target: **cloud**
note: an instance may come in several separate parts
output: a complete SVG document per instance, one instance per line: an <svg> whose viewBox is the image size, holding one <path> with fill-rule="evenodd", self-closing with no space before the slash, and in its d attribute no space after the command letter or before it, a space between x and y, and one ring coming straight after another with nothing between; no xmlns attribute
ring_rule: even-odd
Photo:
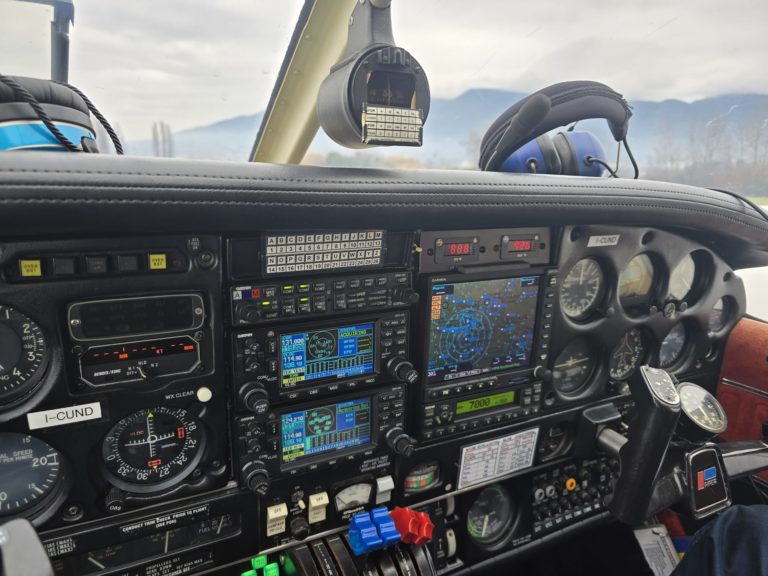
<svg viewBox="0 0 768 576"><path fill-rule="evenodd" d="M410 51L427 70L434 97L454 97L471 88L497 88L525 92L568 79L593 79L605 82L632 99L694 99L726 93L747 92L768 93L768 76L764 72L764 58L768 50L768 3L763 0L740 0L737 8L719 0L645 0L639 3L602 0L518 2L507 0L396 0L392 5L395 41ZM165 120L176 131L239 115L252 114L265 108L301 7L300 0L76 0L76 21L72 33L70 80L86 91L129 139L148 139L153 121ZM10 0L0 0L0 21L4 6ZM47 28L38 33L47 38Z"/></svg>

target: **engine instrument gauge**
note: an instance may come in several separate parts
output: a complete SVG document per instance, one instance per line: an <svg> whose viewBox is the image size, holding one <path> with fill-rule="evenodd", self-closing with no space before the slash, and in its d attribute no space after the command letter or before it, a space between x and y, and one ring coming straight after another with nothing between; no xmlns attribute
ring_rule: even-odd
<svg viewBox="0 0 768 576"><path fill-rule="evenodd" d="M515 515L514 503L508 493L501 485L492 485L482 490L471 506L467 514L466 526L470 538L481 545L489 545L499 541L507 534Z"/></svg>
<svg viewBox="0 0 768 576"><path fill-rule="evenodd" d="M698 438L707 437L723 433L727 428L728 423L725 412L718 400L704 388L692 383L686 382L678 385L678 391L680 398L682 411L685 416L685 420L681 420L682 428L684 434Z"/></svg>
<svg viewBox="0 0 768 576"><path fill-rule="evenodd" d="M335 496L336 511L340 513L344 511L368 505L370 501L373 487L372 484L363 482L354 484L341 489Z"/></svg>
<svg viewBox="0 0 768 576"><path fill-rule="evenodd" d="M0 304L0 404L13 400L31 391L41 380L49 361L49 356L46 339L40 327L28 317L15 309Z"/></svg>
<svg viewBox="0 0 768 576"><path fill-rule="evenodd" d="M21 516L41 522L53 515L66 495L63 464L60 453L45 442L30 435L15 433L0 433L0 517L11 516Z"/></svg>
<svg viewBox="0 0 768 576"><path fill-rule="evenodd" d="M643 360L646 354L646 348L642 334L639 329L631 329L622 337L619 343L611 353L609 361L609 374L612 379L617 380L625 380L634 373Z"/></svg>
<svg viewBox="0 0 768 576"><path fill-rule="evenodd" d="M183 409L159 406L138 411L118 422L107 434L102 443L102 456L109 481L117 487L130 492L145 493L161 491L181 482L199 464L204 452L205 436L198 420Z"/></svg>
<svg viewBox="0 0 768 576"><path fill-rule="evenodd" d="M579 391L586 385L594 370L596 362L587 343L582 339L576 339L567 345L558 356L553 367L553 386L559 392L566 395L572 394Z"/></svg>
<svg viewBox="0 0 768 576"><path fill-rule="evenodd" d="M560 292L560 306L566 316L575 320L583 320L589 317L601 303L605 290L605 277L602 267L594 258L584 258L575 263L561 283Z"/></svg>
<svg viewBox="0 0 768 576"><path fill-rule="evenodd" d="M710 312L708 328L712 332L718 332L723 329L730 319L731 311L730 301L724 298L720 298L715 304Z"/></svg>
<svg viewBox="0 0 768 576"><path fill-rule="evenodd" d="M414 493L423 491L434 487L440 483L440 464L436 461L430 461L418 465L412 469L404 479L404 491L407 493Z"/></svg>
<svg viewBox="0 0 768 576"><path fill-rule="evenodd" d="M682 356L687 342L687 331L684 324L680 323L673 327L661 343L659 351L659 364L661 368L669 368L678 362Z"/></svg>
<svg viewBox="0 0 768 576"><path fill-rule="evenodd" d="M622 307L627 311L643 311L649 307L656 274L653 262L648 254L639 254L633 258L619 276L618 296Z"/></svg>

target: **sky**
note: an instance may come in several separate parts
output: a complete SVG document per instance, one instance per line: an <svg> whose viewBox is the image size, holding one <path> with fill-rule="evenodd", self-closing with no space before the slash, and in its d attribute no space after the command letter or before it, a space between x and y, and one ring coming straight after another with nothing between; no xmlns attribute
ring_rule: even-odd
<svg viewBox="0 0 768 576"><path fill-rule="evenodd" d="M563 80L588 79L605 82L631 100L676 98L688 101L728 93L768 93L765 58L768 53L768 3L764 0L613 0L393 0L394 39L416 57L427 72L433 97L452 98L471 88L500 88L526 93ZM149 139L153 121L164 120L176 131L264 110L304 0L75 0L75 25L71 31L70 82L84 90L128 140ZM46 75L48 68L48 17L43 6L26 5L23 17L14 0L0 0L0 73Z"/></svg>

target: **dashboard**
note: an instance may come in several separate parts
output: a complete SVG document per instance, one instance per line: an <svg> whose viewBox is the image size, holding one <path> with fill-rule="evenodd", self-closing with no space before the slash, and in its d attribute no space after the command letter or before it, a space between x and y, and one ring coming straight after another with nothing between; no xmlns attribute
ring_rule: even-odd
<svg viewBox="0 0 768 576"><path fill-rule="evenodd" d="M611 517L604 507L619 466L580 435L583 412L609 403L622 414L621 430L632 424L632 401L627 381L646 363L713 390L728 333L745 313L744 288L733 267L750 255L731 246L758 225L750 219L724 234L705 221L689 228L641 224L630 205L626 222L610 223L577 212L570 223L543 206L538 220L508 223L467 214L468 207L443 207L415 226L410 208L377 217L362 205L359 220L323 221L293 211L286 193L263 215L244 226L234 205L228 220L215 218L217 196L239 193L215 189L205 200L211 219L158 190L143 208L152 215L145 221L129 212L131 201L106 198L102 220L97 199L76 198L79 223L52 218L44 198L58 193L35 179L51 177L31 168L7 186L43 187L40 199L26 198L28 214L52 222L31 235L9 219L0 252L0 520L23 516L35 524L57 574L224 574L247 571L253 557L286 558L303 574L403 573L492 573L494 563L539 550ZM366 556L365 522L379 524L375 512L383 507L410 530L404 543ZM147 165L134 174L100 172L81 170L77 195L98 184L114 192L125 177L140 197L159 170ZM173 186L204 194L191 174L173 176ZM328 176L324 186L354 185ZM176 210L173 222L158 211ZM228 185L243 186L234 173Z"/></svg>

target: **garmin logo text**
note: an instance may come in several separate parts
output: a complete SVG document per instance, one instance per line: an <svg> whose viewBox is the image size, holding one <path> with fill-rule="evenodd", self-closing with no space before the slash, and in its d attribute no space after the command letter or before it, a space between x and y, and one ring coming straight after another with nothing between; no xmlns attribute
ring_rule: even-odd
<svg viewBox="0 0 768 576"><path fill-rule="evenodd" d="M98 419L102 417L101 404L98 402L31 413L27 414L28 425L30 430L57 426L61 425Z"/></svg>

